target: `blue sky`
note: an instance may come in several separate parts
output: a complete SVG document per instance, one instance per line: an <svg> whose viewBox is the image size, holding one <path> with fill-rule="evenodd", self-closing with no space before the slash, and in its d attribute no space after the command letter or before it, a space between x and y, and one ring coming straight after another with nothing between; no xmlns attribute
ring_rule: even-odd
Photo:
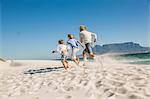
<svg viewBox="0 0 150 99"><path fill-rule="evenodd" d="M56 55L49 54L51 50L56 48L57 40L62 39L67 40L66 34L70 33L74 34L77 39L79 38L79 24L85 24L89 31L95 32L98 36L98 40L97 44L104 44L113 43L128 42L132 41L140 44L144 46L150 46L148 31L148 14L149 10L148 8L149 0L1 0L1 38L2 36L1 43L1 48L2 57L10 59L44 59L53 57Z"/></svg>

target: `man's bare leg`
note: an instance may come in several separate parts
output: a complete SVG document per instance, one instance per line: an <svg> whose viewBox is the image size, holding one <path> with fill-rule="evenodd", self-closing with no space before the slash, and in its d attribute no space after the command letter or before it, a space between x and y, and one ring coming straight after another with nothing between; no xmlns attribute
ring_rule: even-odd
<svg viewBox="0 0 150 99"><path fill-rule="evenodd" d="M83 66L86 66L87 56L86 55L86 51L83 51Z"/></svg>
<svg viewBox="0 0 150 99"><path fill-rule="evenodd" d="M94 59L94 54L92 53L90 53L90 58L93 59Z"/></svg>
<svg viewBox="0 0 150 99"><path fill-rule="evenodd" d="M86 53L87 52L83 51L83 60L84 62L87 61Z"/></svg>

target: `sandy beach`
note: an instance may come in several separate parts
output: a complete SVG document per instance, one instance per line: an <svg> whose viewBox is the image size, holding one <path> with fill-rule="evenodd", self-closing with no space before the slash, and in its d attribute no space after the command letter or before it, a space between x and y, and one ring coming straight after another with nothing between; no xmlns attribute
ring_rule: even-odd
<svg viewBox="0 0 150 99"><path fill-rule="evenodd" d="M50 60L19 60L9 61L0 64L0 99L150 99L150 65L140 65L126 64L115 60L111 58L106 55L96 56L96 60L93 62L86 62L85 66L77 66L76 64L69 60L70 67L67 71L63 69L60 61ZM81 65L84 63L81 61Z"/></svg>

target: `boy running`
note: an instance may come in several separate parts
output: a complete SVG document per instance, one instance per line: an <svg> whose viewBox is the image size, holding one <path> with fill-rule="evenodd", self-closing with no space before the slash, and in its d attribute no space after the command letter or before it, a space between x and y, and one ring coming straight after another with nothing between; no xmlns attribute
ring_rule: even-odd
<svg viewBox="0 0 150 99"><path fill-rule="evenodd" d="M67 68L69 68L67 60L68 51L66 50L68 50L66 45L64 44L64 40L59 40L58 43L57 49L54 51L51 52L54 53L59 52L61 56L61 61L65 69L67 70Z"/></svg>

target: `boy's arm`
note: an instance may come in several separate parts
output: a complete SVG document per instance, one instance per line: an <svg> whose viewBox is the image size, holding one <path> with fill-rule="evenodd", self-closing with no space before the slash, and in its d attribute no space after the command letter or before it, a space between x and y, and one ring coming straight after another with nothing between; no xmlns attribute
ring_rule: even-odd
<svg viewBox="0 0 150 99"><path fill-rule="evenodd" d="M66 45L67 51L71 49L71 47L68 41L67 41Z"/></svg>
<svg viewBox="0 0 150 99"><path fill-rule="evenodd" d="M68 44L66 46L68 52L71 48L69 44Z"/></svg>
<svg viewBox="0 0 150 99"><path fill-rule="evenodd" d="M53 50L52 53L56 53L57 52Z"/></svg>
<svg viewBox="0 0 150 99"><path fill-rule="evenodd" d="M84 48L83 44L79 41L77 41L82 47L83 48Z"/></svg>
<svg viewBox="0 0 150 99"><path fill-rule="evenodd" d="M58 47L57 45L57 49L52 51L52 53L56 53L60 51L59 45Z"/></svg>
<svg viewBox="0 0 150 99"><path fill-rule="evenodd" d="M57 50L53 50L52 53L58 53L58 51Z"/></svg>

